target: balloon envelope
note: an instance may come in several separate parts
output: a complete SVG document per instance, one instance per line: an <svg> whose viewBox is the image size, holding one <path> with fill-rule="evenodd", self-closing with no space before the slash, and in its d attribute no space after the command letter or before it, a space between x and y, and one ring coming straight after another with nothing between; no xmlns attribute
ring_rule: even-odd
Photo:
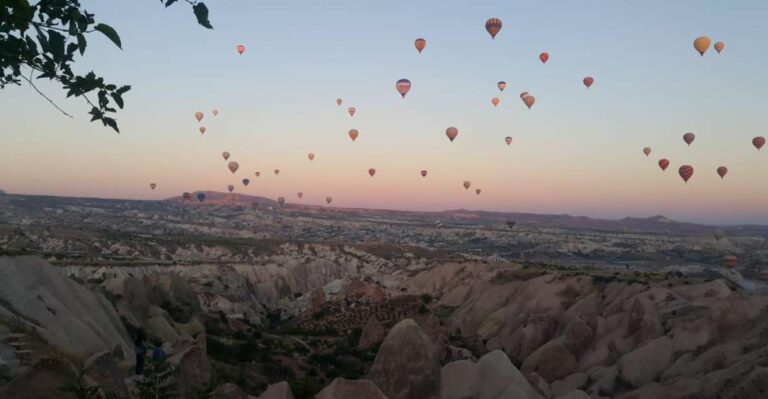
<svg viewBox="0 0 768 399"><path fill-rule="evenodd" d="M152 191L153 190L156 188L156 184L154 183L150 183L150 187Z"/></svg>
<svg viewBox="0 0 768 399"><path fill-rule="evenodd" d="M687 183L689 179L693 176L694 172L694 168L692 166L688 165L684 165L679 168L679 174L682 179Z"/></svg>
<svg viewBox="0 0 768 399"><path fill-rule="evenodd" d="M503 81L499 81L497 84L497 88L498 87L500 91L502 91L506 88L507 84L507 83Z"/></svg>
<svg viewBox="0 0 768 399"><path fill-rule="evenodd" d="M238 163L234 161L230 161L228 164L228 168L233 174L239 169L239 165Z"/></svg>
<svg viewBox="0 0 768 399"><path fill-rule="evenodd" d="M356 129L351 129L349 132L349 136L353 142L355 141L359 134L359 131Z"/></svg>
<svg viewBox="0 0 768 399"><path fill-rule="evenodd" d="M260 173L261 172L257 171L254 173L256 177L260 177Z"/></svg>
<svg viewBox="0 0 768 399"><path fill-rule="evenodd" d="M280 171L279 169L275 169L274 172L275 175L279 175Z"/></svg>
<svg viewBox="0 0 768 399"><path fill-rule="evenodd" d="M643 153L647 156L649 156L651 153L651 149L650 147L646 147L643 149Z"/></svg>
<svg viewBox="0 0 768 399"><path fill-rule="evenodd" d="M463 186L467 191L471 186L471 182L469 181L465 181L463 182Z"/></svg>
<svg viewBox="0 0 768 399"><path fill-rule="evenodd" d="M722 180L728 172L728 168L724 166L721 166L717 168L717 172L719 176L720 176Z"/></svg>
<svg viewBox="0 0 768 399"><path fill-rule="evenodd" d="M349 115L352 117L356 112L356 108L354 107L349 107L348 110Z"/></svg>
<svg viewBox="0 0 768 399"><path fill-rule="evenodd" d="M242 183L244 186L248 186L250 182L251 181L247 178L243 178L245 179L242 179Z"/></svg>
<svg viewBox="0 0 768 399"><path fill-rule="evenodd" d="M237 51L241 56L245 51L245 46L243 45L238 45L236 49L237 49Z"/></svg>
<svg viewBox="0 0 768 399"><path fill-rule="evenodd" d="M594 78L590 76L583 78L583 84L588 88L590 88L594 82Z"/></svg>
<svg viewBox="0 0 768 399"><path fill-rule="evenodd" d="M753 138L752 142L755 147L759 150L765 145L766 141L765 137L760 136L756 136L758 137Z"/></svg>
<svg viewBox="0 0 768 399"><path fill-rule="evenodd" d="M496 18L491 18L486 21L485 27L487 31L491 36L494 40L497 34L498 34L502 27L502 22L500 19Z"/></svg>
<svg viewBox="0 0 768 399"><path fill-rule="evenodd" d="M205 200L206 196L204 193L197 193L196 197L199 202L201 202Z"/></svg>
<svg viewBox="0 0 768 399"><path fill-rule="evenodd" d="M683 139L686 144L689 145L695 140L695 135L696 134L688 132L690 133L686 133L683 135Z"/></svg>
<svg viewBox="0 0 768 399"><path fill-rule="evenodd" d="M315 156L315 154L314 153L310 153L308 154L308 158L310 161L314 160Z"/></svg>
<svg viewBox="0 0 768 399"><path fill-rule="evenodd" d="M545 64L548 61L549 57L549 53L547 52L542 52L539 56L541 62Z"/></svg>
<svg viewBox="0 0 768 399"><path fill-rule="evenodd" d="M401 95L403 99L409 91L411 87L411 83L410 80L406 79L401 79L396 82L396 88L397 90Z"/></svg>
<svg viewBox="0 0 768 399"><path fill-rule="evenodd" d="M213 108L212 113L214 116L218 116L219 112L218 109L214 109Z"/></svg>
<svg viewBox="0 0 768 399"><path fill-rule="evenodd" d="M710 46L711 42L710 38L706 36L702 36L695 39L693 44L696 51L700 53L701 56L703 56Z"/></svg>
<svg viewBox="0 0 768 399"><path fill-rule="evenodd" d="M332 197L328 196L327 198L326 196L326 200L327 204L330 204L332 201Z"/></svg>
<svg viewBox="0 0 768 399"><path fill-rule="evenodd" d="M303 198L303 192L298 192L297 195L298 198L301 199Z"/></svg>
<svg viewBox="0 0 768 399"><path fill-rule="evenodd" d="M230 153L226 151L222 153L222 157L223 157L225 161L229 159L230 157Z"/></svg>
<svg viewBox="0 0 768 399"><path fill-rule="evenodd" d="M458 134L458 129L454 127L450 127L446 129L446 135L450 140L452 143Z"/></svg>
<svg viewBox="0 0 768 399"><path fill-rule="evenodd" d="M659 167L664 171L666 170L670 163L669 160L665 159L662 159L658 161L658 163Z"/></svg>
<svg viewBox="0 0 768 399"><path fill-rule="evenodd" d="M513 142L513 138L511 136L507 136L506 138L505 136L505 143L509 146Z"/></svg>
<svg viewBox="0 0 768 399"><path fill-rule="evenodd" d="M199 111L195 113L195 117L198 122L199 122L203 119L204 115L203 112Z"/></svg>
<svg viewBox="0 0 768 399"><path fill-rule="evenodd" d="M227 188L230 193L234 190L234 186L232 185L228 185L228 187Z"/></svg>
<svg viewBox="0 0 768 399"><path fill-rule="evenodd" d="M376 174L376 170L377 169L371 168L368 170L368 174L372 177Z"/></svg>
<svg viewBox="0 0 768 399"><path fill-rule="evenodd" d="M204 134L206 132L206 128L204 127L200 127L199 130L200 134Z"/></svg>
<svg viewBox="0 0 768 399"><path fill-rule="evenodd" d="M718 54L721 53L725 46L724 42L718 42L716 43L715 43L714 47Z"/></svg>
<svg viewBox="0 0 768 399"><path fill-rule="evenodd" d="M428 171L426 170L421 170L420 174L421 174L422 177L426 177L428 173Z"/></svg>
<svg viewBox="0 0 768 399"><path fill-rule="evenodd" d="M339 107L342 103L344 101L340 98L339 97L336 101L336 102Z"/></svg>
<svg viewBox="0 0 768 399"><path fill-rule="evenodd" d="M481 189L477 189L475 190L476 194L476 195L480 195L482 191Z"/></svg>
<svg viewBox="0 0 768 399"><path fill-rule="evenodd" d="M191 193L187 192L185 192L182 194L182 198L185 200L190 200L192 197Z"/></svg>
<svg viewBox="0 0 768 399"><path fill-rule="evenodd" d="M495 107L499 104L500 100L498 97L493 97L491 101L494 107Z"/></svg>
<svg viewBox="0 0 768 399"><path fill-rule="evenodd" d="M531 95L527 95L522 98L522 99L525 105L530 109L534 105L535 101L535 97Z"/></svg>
<svg viewBox="0 0 768 399"><path fill-rule="evenodd" d="M414 44L419 53L422 53L427 44L426 40L422 38L419 38L415 40Z"/></svg>
<svg viewBox="0 0 768 399"><path fill-rule="evenodd" d="M516 222L511 220L506 222L507 226L511 229L516 225Z"/></svg>

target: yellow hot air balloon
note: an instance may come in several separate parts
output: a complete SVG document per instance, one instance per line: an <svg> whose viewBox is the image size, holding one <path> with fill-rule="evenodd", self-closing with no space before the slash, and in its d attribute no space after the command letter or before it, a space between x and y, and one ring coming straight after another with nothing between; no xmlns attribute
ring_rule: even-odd
<svg viewBox="0 0 768 399"><path fill-rule="evenodd" d="M709 48L711 44L711 39L706 36L702 36L695 39L693 44L696 51L700 53L701 56L705 55L704 54Z"/></svg>

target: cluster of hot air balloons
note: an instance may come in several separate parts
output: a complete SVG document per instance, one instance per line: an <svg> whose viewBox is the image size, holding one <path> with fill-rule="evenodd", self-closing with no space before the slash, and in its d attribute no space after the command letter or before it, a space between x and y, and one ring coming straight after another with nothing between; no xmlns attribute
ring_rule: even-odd
<svg viewBox="0 0 768 399"><path fill-rule="evenodd" d="M199 122L201 122L202 121L204 117L204 113L201 111L197 111L194 115L195 119ZM198 130L199 130L200 134L205 134L206 130L206 126L200 126ZM217 109L213 109L212 112L213 116L218 116L219 112Z"/></svg>
<svg viewBox="0 0 768 399"><path fill-rule="evenodd" d="M710 47L711 43L711 39L707 36L700 36L695 39L693 43L694 48L702 57L707 52ZM715 43L714 47L718 54L724 50L725 46L724 42L720 41Z"/></svg>

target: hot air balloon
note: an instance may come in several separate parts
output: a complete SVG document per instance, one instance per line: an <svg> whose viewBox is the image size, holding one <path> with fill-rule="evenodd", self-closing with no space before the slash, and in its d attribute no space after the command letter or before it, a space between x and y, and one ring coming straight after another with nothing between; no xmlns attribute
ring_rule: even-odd
<svg viewBox="0 0 768 399"><path fill-rule="evenodd" d="M282 197L278 197L277 201L280 206L283 207L285 203L285 198L281 196Z"/></svg>
<svg viewBox="0 0 768 399"><path fill-rule="evenodd" d="M758 136L754 138L753 137L752 144L759 150L765 145L766 141L765 137L759 136Z"/></svg>
<svg viewBox="0 0 768 399"><path fill-rule="evenodd" d="M539 60L540 58L541 62L545 64L548 61L549 57L549 53L547 52L543 52L539 55Z"/></svg>
<svg viewBox="0 0 768 399"><path fill-rule="evenodd" d="M682 179L687 183L689 179L693 176L694 172L694 168L692 166L688 165L684 165L679 168L679 174Z"/></svg>
<svg viewBox="0 0 768 399"><path fill-rule="evenodd" d="M156 186L156 183L150 183L150 186L151 190L155 190Z"/></svg>
<svg viewBox="0 0 768 399"><path fill-rule="evenodd" d="M703 56L710 46L711 42L710 38L706 36L702 36L695 39L693 44L695 49L699 52L701 56Z"/></svg>
<svg viewBox="0 0 768 399"><path fill-rule="evenodd" d="M342 106L341 105L343 101L341 98L337 98L336 102L338 106Z"/></svg>
<svg viewBox="0 0 768 399"><path fill-rule="evenodd" d="M450 127L446 129L446 135L450 140L452 143L458 134L458 129L454 127Z"/></svg>
<svg viewBox="0 0 768 399"><path fill-rule="evenodd" d="M493 97L491 101L494 107L495 107L499 104L500 100L498 97Z"/></svg>
<svg viewBox="0 0 768 399"><path fill-rule="evenodd" d="M507 145L509 146L513 142L513 138L510 136L506 136L504 140Z"/></svg>
<svg viewBox="0 0 768 399"><path fill-rule="evenodd" d="M303 198L303 192L298 192L297 195L298 198L301 199Z"/></svg>
<svg viewBox="0 0 768 399"><path fill-rule="evenodd" d="M244 178L243 180L242 178L242 184L247 187L249 185L250 181L248 178Z"/></svg>
<svg viewBox="0 0 768 399"><path fill-rule="evenodd" d="M644 152L645 156L649 156L651 153L651 149L650 147L645 147L643 150L643 154Z"/></svg>
<svg viewBox="0 0 768 399"><path fill-rule="evenodd" d="M311 161L313 161L315 157L315 154L313 153L309 153L308 155L308 159Z"/></svg>
<svg viewBox="0 0 768 399"><path fill-rule="evenodd" d="M329 204L332 202L332 197L329 196L325 199L328 205Z"/></svg>
<svg viewBox="0 0 768 399"><path fill-rule="evenodd" d="M201 135L205 133L206 132L206 128L205 127L201 127L200 126L199 131Z"/></svg>
<svg viewBox="0 0 768 399"><path fill-rule="evenodd" d="M715 50L718 52L716 53L721 53L725 46L724 42L716 42L714 46Z"/></svg>
<svg viewBox="0 0 768 399"><path fill-rule="evenodd" d="M204 193L200 192L201 193L197 193L196 197L199 202L203 202L205 200L206 196Z"/></svg>
<svg viewBox="0 0 768 399"><path fill-rule="evenodd" d="M280 171L279 169L275 169L274 172L275 175L279 175Z"/></svg>
<svg viewBox="0 0 768 399"><path fill-rule="evenodd" d="M226 162L230 157L230 153L226 151L222 153L222 156Z"/></svg>
<svg viewBox="0 0 768 399"><path fill-rule="evenodd" d="M499 90L503 92L504 89L506 88L507 84L505 81L500 81L497 84L497 88L498 86Z"/></svg>
<svg viewBox="0 0 768 399"><path fill-rule="evenodd" d="M419 53L422 53L427 44L426 40L422 38L419 38L415 40L414 44Z"/></svg>
<svg viewBox="0 0 768 399"><path fill-rule="evenodd" d="M397 90L401 95L403 99L405 96L409 91L411 87L411 83L410 80L406 79L401 79L396 82L396 87Z"/></svg>
<svg viewBox="0 0 768 399"><path fill-rule="evenodd" d="M426 177L428 173L428 171L426 170L421 170L420 174L421 174L422 177Z"/></svg>
<svg viewBox="0 0 768 399"><path fill-rule="evenodd" d="M724 166L721 166L717 168L717 172L719 176L720 176L722 180L728 172L728 168Z"/></svg>
<svg viewBox="0 0 768 399"><path fill-rule="evenodd" d="M239 165L238 163L234 161L230 161L228 164L228 168L233 174L239 169Z"/></svg>
<svg viewBox="0 0 768 399"><path fill-rule="evenodd" d="M213 108L212 113L214 116L218 116L219 112L218 109L214 109Z"/></svg>
<svg viewBox="0 0 768 399"><path fill-rule="evenodd" d="M238 53L241 55L245 52L245 46L241 44L236 47Z"/></svg>
<svg viewBox="0 0 768 399"><path fill-rule="evenodd" d="M371 168L368 170L368 174L372 177L376 174L376 170L377 169Z"/></svg>
<svg viewBox="0 0 768 399"><path fill-rule="evenodd" d="M260 177L260 173L261 172L257 171L254 173L256 177Z"/></svg>
<svg viewBox="0 0 768 399"><path fill-rule="evenodd" d="M690 133L686 133L683 135L683 139L686 144L689 145L695 140L695 135L696 134L688 132Z"/></svg>
<svg viewBox="0 0 768 399"><path fill-rule="evenodd" d="M476 189L475 191L478 196L481 194L482 190L480 189Z"/></svg>
<svg viewBox="0 0 768 399"><path fill-rule="evenodd" d="M491 35L492 39L495 39L495 36L498 34L502 27L502 22L500 19L496 18L492 18L487 20L485 27L489 34Z"/></svg>
<svg viewBox="0 0 768 399"><path fill-rule="evenodd" d="M198 122L199 122L203 119L204 115L203 112L199 111L195 113L195 117Z"/></svg>
<svg viewBox="0 0 768 399"><path fill-rule="evenodd" d="M658 163L659 167L664 171L666 170L670 163L669 160L665 159L662 159L658 161Z"/></svg>
<svg viewBox="0 0 768 399"><path fill-rule="evenodd" d="M234 190L234 186L232 185L228 185L227 188L230 193Z"/></svg>
<svg viewBox="0 0 768 399"><path fill-rule="evenodd" d="M353 117L356 112L356 108L354 107L349 107L348 110L349 115L352 117Z"/></svg>
<svg viewBox="0 0 768 399"><path fill-rule="evenodd" d="M506 223L509 228L511 229L515 227L516 223L515 221L510 220L509 219Z"/></svg>
<svg viewBox="0 0 768 399"><path fill-rule="evenodd" d="M531 95L527 95L523 97L522 100L526 106L530 109L534 105L535 101L535 97Z"/></svg>
<svg viewBox="0 0 768 399"><path fill-rule="evenodd" d="M589 89L594 82L594 78L590 76L588 76L583 79L583 84Z"/></svg>
<svg viewBox="0 0 768 399"><path fill-rule="evenodd" d="M187 192L185 192L182 194L182 198L185 200L190 200L192 197L191 193Z"/></svg>
<svg viewBox="0 0 768 399"><path fill-rule="evenodd" d="M356 129L351 129L348 134L350 138L353 142L355 141L359 134L358 130Z"/></svg>
<svg viewBox="0 0 768 399"><path fill-rule="evenodd" d="M463 182L463 186L467 191L470 188L471 184L471 182L469 181L465 181Z"/></svg>
<svg viewBox="0 0 768 399"><path fill-rule="evenodd" d="M723 266L730 269L735 268L737 265L738 259L736 256L732 255L725 255L722 259Z"/></svg>

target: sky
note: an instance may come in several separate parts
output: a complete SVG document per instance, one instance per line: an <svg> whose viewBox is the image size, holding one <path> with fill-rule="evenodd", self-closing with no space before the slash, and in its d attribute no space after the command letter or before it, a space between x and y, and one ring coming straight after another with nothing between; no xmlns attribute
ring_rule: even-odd
<svg viewBox="0 0 768 399"><path fill-rule="evenodd" d="M0 93L0 189L13 193L157 200L196 190L224 191L232 183L238 192L297 202L296 192L304 192L303 203L320 204L331 195L336 206L417 210L472 209L613 217L665 215L678 220L719 224L768 223L768 147L759 152L750 144L753 136L768 136L768 54L766 48L768 5L764 0L720 1L478 1L293 1L207 0L214 31L198 26L189 6L181 1L166 9L153 0L82 1L88 11L120 32L123 51L97 33L90 35L86 55L76 63L76 72L95 71L111 82L134 87L124 96L126 107L117 115L121 134L89 121L86 104L78 99L68 99L54 86L41 83L40 88L75 118L64 117L28 86L5 88ZM692 41L701 34L726 43L721 55L710 49L703 58L693 48ZM501 32L493 41L483 26L491 16L504 20ZM399 78L411 79L412 89L403 100L394 88ZM676 172L683 163L693 165L696 173L686 185ZM220 153L228 150L241 167L233 176ZM518 96L524 90L535 96L536 104L528 111ZM460 135L452 144L445 136L446 127L457 126ZM412 44L418 36L427 39L427 48L419 55ZM698 137L689 148L681 137L691 131ZM672 162L666 173L656 166L661 157ZM724 180L714 171L723 164L730 169ZM361 132L354 144L346 134L353 127ZM581 80L588 75L596 79L588 91ZM544 50L551 54L545 65L537 57ZM495 86L501 79L509 84L503 93ZM354 118L346 114L347 106L358 108ZM199 124L193 116L197 110L206 114ZM236 45L246 45L245 55L237 55ZM497 108L490 105L493 96L502 99ZM471 191L461 187L464 180L472 181ZM503 143L506 135L515 139L510 147ZM245 177L252 181L247 188L238 182ZM368 177L368 168L377 168L376 177ZM647 146L653 149L648 158L641 151Z"/></svg>

